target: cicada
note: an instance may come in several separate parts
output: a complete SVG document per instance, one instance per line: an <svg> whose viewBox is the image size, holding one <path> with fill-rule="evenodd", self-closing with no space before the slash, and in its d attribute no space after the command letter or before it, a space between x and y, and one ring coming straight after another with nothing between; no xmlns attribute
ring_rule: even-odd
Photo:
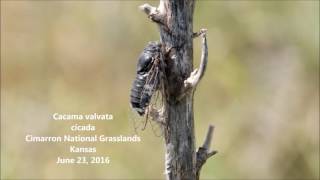
<svg viewBox="0 0 320 180"><path fill-rule="evenodd" d="M137 67L136 76L131 89L130 102L132 109L136 111L140 117L144 117L144 121L141 121L137 124L143 124L141 129L144 130L147 124L149 116L150 108L155 108L153 109L161 108L163 99L162 88L163 90L163 63L161 51L161 43L157 42L149 42L140 55L138 59ZM139 128L140 125L135 124L135 129ZM159 97L161 99L159 102Z"/></svg>

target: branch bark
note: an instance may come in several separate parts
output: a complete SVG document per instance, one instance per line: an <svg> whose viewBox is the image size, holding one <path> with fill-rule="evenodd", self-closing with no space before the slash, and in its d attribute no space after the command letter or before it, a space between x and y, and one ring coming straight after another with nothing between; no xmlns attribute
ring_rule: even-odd
<svg viewBox="0 0 320 180"><path fill-rule="evenodd" d="M168 180L194 180L199 178L201 168L207 159L214 154L214 152L208 153L208 151L213 131L213 127L210 126L206 140L203 146L196 153L195 146L194 121L193 108L193 93L197 85L203 76L205 72L208 59L208 52L206 36L206 30L204 29L197 33L193 33L193 16L195 0L160 0L160 4L157 8L145 3L139 8L144 11L152 21L159 25L160 39L164 50L163 54L167 54L164 59L166 65L165 72L166 81L164 87L165 104L164 109L165 115L159 115L159 112L153 111L152 117L159 118L164 124L163 128L166 147L165 173ZM202 36L202 55L199 70L193 71L193 38Z"/></svg>

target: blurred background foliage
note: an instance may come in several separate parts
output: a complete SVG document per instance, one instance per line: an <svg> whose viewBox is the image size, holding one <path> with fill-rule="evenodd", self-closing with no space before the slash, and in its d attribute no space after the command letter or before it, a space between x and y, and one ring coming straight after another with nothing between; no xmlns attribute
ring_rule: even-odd
<svg viewBox="0 0 320 180"><path fill-rule="evenodd" d="M52 178L91 178L121 178L132 179L164 178L164 144L162 138L156 137L150 128L140 133L144 141L140 143L97 144L99 155L111 156L111 164L107 166L99 165L86 166L74 165L59 166L54 163L56 157L60 155L69 155L68 144L28 144L23 141L26 134L43 135L61 135L70 133L70 122L54 122L51 117L52 113L112 113L116 118L111 122L93 122L97 127L97 133L112 135L129 135L134 133L128 100L132 81L135 77L135 69L138 55L148 41L160 39L157 28L136 8L145 1L109 1L1 1L1 178ZM208 28L209 60L207 72L195 95L195 125L198 147L202 141L208 124L215 124L215 130L213 146L220 152L203 167L202 178L213 179L262 179L319 178L319 1L212 1L197 1L194 17L194 31L204 27ZM200 57L200 39L194 39L194 64L198 65ZM159 1L151 1L155 6Z"/></svg>

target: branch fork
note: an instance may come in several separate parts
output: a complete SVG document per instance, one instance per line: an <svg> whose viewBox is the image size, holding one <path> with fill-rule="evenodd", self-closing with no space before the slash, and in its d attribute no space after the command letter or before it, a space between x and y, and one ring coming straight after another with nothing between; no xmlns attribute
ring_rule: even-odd
<svg viewBox="0 0 320 180"><path fill-rule="evenodd" d="M210 146L213 134L214 128L214 126L210 125L208 129L206 137L204 142L202 146L200 147L199 148L196 154L196 173L197 179L199 179L200 173L202 167L208 159L217 153L217 151L213 150L214 151L210 151Z"/></svg>

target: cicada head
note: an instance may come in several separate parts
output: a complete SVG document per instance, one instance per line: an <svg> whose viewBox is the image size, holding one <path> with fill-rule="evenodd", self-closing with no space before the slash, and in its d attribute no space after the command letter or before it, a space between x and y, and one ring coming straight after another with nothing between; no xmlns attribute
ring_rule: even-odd
<svg viewBox="0 0 320 180"><path fill-rule="evenodd" d="M161 44L158 42L149 42L147 46L146 46L141 54L140 54L137 66L137 74L144 74L148 72L151 68L154 60L158 57L159 57L161 48Z"/></svg>

